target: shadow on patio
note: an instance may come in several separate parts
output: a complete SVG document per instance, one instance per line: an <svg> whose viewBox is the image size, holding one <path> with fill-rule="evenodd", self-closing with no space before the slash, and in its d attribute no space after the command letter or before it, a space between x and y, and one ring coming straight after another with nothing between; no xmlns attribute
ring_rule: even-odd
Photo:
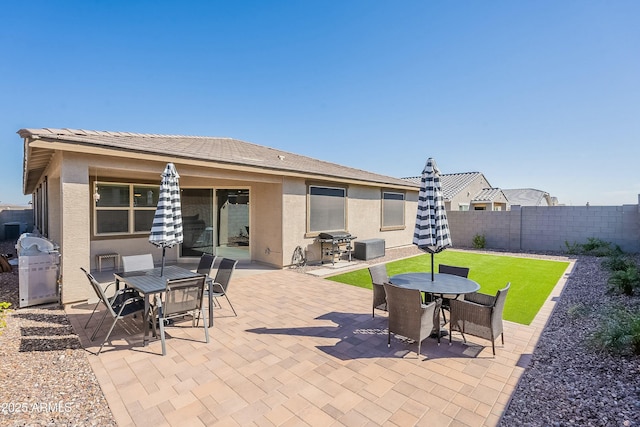
<svg viewBox="0 0 640 427"><path fill-rule="evenodd" d="M387 347L387 319L384 313L371 318L371 291L287 270L279 270L232 279L229 295L239 316L233 317L227 305L215 310L214 327L210 329L211 342L205 344L201 328L191 328L191 321L179 322L168 329L167 356L162 357L159 339L142 348L141 318L128 320L126 328L116 327L111 345L106 345L100 356L87 355L119 426L150 425L250 425L363 425L368 423L378 425L445 425L496 426L524 368L518 365L522 355L531 353L550 309L541 311L543 317L530 327L505 322L505 345L497 347L496 357L492 359L489 341L478 340L467 346L455 332L451 347L446 336L439 347L433 339L424 340L421 358L415 356L416 343L393 338L391 348ZM84 304L66 309L70 320L84 347L91 351L98 348L100 336L92 343L87 340L97 319L85 331L83 327L94 305ZM561 291L559 285L552 296Z"/></svg>
<svg viewBox="0 0 640 427"><path fill-rule="evenodd" d="M333 345L320 345L315 347L327 354L342 360L377 358L391 358L416 357L417 343L413 340L392 334L391 339L391 347L387 346L388 328L388 321L386 315L372 317L368 314L341 312L331 312L315 318L314 320L329 320L336 326L321 326L278 328L257 328L246 330L251 333L273 335L284 335L329 338L338 341ZM429 338L424 341L421 353L425 360L447 357L477 357L482 350L483 346L477 345L467 346L459 343L461 337L454 337L452 346L448 345L448 337L441 337L441 345L438 345L435 338Z"/></svg>

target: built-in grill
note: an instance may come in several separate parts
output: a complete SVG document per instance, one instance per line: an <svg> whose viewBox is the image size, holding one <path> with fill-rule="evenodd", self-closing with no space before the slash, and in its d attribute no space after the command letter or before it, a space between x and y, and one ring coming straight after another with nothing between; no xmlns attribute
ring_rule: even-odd
<svg viewBox="0 0 640 427"><path fill-rule="evenodd" d="M351 242L357 238L346 231L340 231L336 232L324 232L319 234L317 238L321 245L322 263L330 261L334 264L337 258L339 260L342 255L347 255L348 261L351 261L352 246Z"/></svg>

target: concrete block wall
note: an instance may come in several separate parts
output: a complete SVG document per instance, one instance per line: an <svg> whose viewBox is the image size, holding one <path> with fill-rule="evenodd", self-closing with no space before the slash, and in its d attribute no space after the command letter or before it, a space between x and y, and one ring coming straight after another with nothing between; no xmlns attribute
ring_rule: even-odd
<svg viewBox="0 0 640 427"><path fill-rule="evenodd" d="M511 211L452 211L447 213L454 247L473 247L473 237L478 234L485 235L486 248L511 250L554 251L563 251L567 249L566 243L584 243L590 238L597 238L620 246L623 251L633 253L640 252L640 205L625 205L621 206L579 206L525 207L513 206Z"/></svg>
<svg viewBox="0 0 640 427"><path fill-rule="evenodd" d="M20 233L29 232L33 229L33 210L30 208L15 206L0 206L0 240L5 240L5 224L10 223L20 223Z"/></svg>

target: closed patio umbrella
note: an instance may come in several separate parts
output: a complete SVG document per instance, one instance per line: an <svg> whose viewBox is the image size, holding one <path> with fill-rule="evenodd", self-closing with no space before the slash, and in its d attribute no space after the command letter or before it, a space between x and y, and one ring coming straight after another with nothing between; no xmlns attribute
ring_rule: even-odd
<svg viewBox="0 0 640 427"><path fill-rule="evenodd" d="M162 260L161 275L163 275L165 260L165 254L166 248L170 248L183 242L183 236L179 180L179 176L173 163L168 163L162 175L158 204L156 209L149 239L152 244L162 248Z"/></svg>
<svg viewBox="0 0 640 427"><path fill-rule="evenodd" d="M442 190L440 176L440 172L433 158L429 158L422 173L413 242L420 249L431 254L431 264L432 282L434 279L434 254L439 252L452 245Z"/></svg>

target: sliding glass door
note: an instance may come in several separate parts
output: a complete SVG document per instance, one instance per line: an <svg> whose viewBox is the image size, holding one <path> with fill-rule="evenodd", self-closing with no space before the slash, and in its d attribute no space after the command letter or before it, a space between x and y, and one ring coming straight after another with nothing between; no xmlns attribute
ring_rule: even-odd
<svg viewBox="0 0 640 427"><path fill-rule="evenodd" d="M215 234L213 208L213 189L197 189L183 188L181 191L181 197L184 241L181 246L180 253L180 257L199 257L204 253L209 253L214 254L214 241Z"/></svg>
<svg viewBox="0 0 640 427"><path fill-rule="evenodd" d="M249 214L249 189L210 189L182 188L181 195L184 241L180 248L180 258L198 258L204 253L210 253L222 257L245 260L250 259Z"/></svg>
<svg viewBox="0 0 640 427"><path fill-rule="evenodd" d="M236 259L250 259L249 196L249 191L246 189L216 189L217 237L216 255Z"/></svg>

